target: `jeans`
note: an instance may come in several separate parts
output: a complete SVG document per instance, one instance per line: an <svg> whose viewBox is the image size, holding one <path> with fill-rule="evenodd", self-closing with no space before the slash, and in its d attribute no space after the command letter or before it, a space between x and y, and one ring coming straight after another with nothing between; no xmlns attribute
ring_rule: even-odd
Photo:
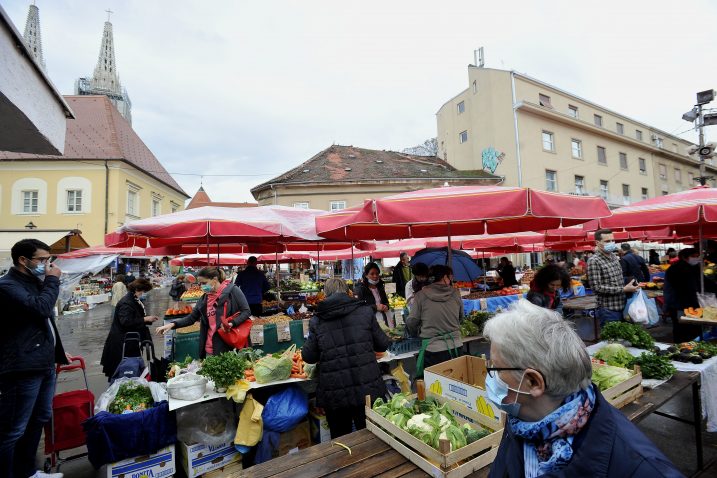
<svg viewBox="0 0 717 478"><path fill-rule="evenodd" d="M612 322L621 321L623 317L623 311L617 311L609 309L603 308L598 308L596 312L596 317L600 322L600 326L603 327L606 322Z"/></svg>
<svg viewBox="0 0 717 478"><path fill-rule="evenodd" d="M331 439L334 439L352 432L352 428L354 425L357 431L366 428L365 408L362 406L360 407L353 407L334 409L325 408L327 423L330 430Z"/></svg>
<svg viewBox="0 0 717 478"><path fill-rule="evenodd" d="M26 478L34 475L37 470L36 463L36 455L44 425L50 421L52 416L52 404L55 388L55 369L43 372L0 377L0 476L10 478Z"/></svg>

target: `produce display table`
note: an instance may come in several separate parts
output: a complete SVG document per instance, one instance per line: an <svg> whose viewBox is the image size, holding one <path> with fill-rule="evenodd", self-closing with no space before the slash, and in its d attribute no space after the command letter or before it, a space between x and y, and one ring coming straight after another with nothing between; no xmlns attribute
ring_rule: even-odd
<svg viewBox="0 0 717 478"><path fill-rule="evenodd" d="M561 299L566 299L574 297L581 297L586 295L586 290L585 286L581 285L572 287L566 292L560 292Z"/></svg>
<svg viewBox="0 0 717 478"><path fill-rule="evenodd" d="M701 386L696 387L702 391L697 401L701 400L702 415L707 420L706 429L709 432L717 432L717 355L699 364L685 363L673 361L671 362L679 372L700 372ZM604 346L608 342L600 342L587 348L588 351L591 355ZM629 347L627 349L630 354L634 356L639 356L645 350ZM672 344L659 343L654 344L663 350L667 348ZM663 386L661 385L655 389L658 390Z"/></svg>
<svg viewBox="0 0 717 478"><path fill-rule="evenodd" d="M585 296L566 299L562 301L564 317L567 319L573 319L577 316L584 316L591 317L593 321L594 341L599 340L599 322L596 316L597 302L597 297L594 295L587 295Z"/></svg>
<svg viewBox="0 0 717 478"><path fill-rule="evenodd" d="M359 478L380 476L387 477L427 477L427 474L369 431L364 429L339 438L334 441L351 448L351 453L341 446L333 444L334 440L302 450L295 454L289 455L260 464L227 476L234 477L261 478L277 477L298 478L318 478L331 476L354 477ZM489 466L469 475L470 478L482 478L488 476Z"/></svg>
<svg viewBox="0 0 717 478"><path fill-rule="evenodd" d="M89 305L93 305L102 303L107 302L110 300L110 294L108 293L103 293L101 294L93 295L89 295L85 297L84 298L87 304Z"/></svg>
<svg viewBox="0 0 717 478"><path fill-rule="evenodd" d="M513 295L492 297L481 299L463 299L464 308L464 312L467 316L471 311L478 310L482 310L492 312L496 312L498 308L505 310L514 302L526 296L522 294L517 294Z"/></svg>
<svg viewBox="0 0 717 478"><path fill-rule="evenodd" d="M701 340L705 340L705 328L713 327L717 327L717 320L706 320L702 318L696 318L683 316L679 318L679 322L684 324L688 324L697 325L701 326Z"/></svg>

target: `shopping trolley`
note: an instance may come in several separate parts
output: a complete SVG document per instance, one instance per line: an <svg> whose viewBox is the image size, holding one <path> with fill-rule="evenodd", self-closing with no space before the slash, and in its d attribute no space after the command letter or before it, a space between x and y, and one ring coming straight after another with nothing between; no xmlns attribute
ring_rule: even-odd
<svg viewBox="0 0 717 478"><path fill-rule="evenodd" d="M89 389L84 358L78 356L74 357L68 357L70 362L68 365L56 365L56 373L58 377L62 373L81 370L84 378L85 388L57 394L53 396L52 417L50 423L45 426L45 454L50 456L46 458L44 469L49 473L53 467L58 471L62 463L85 457L88 453L83 453L64 458L60 458L60 452L81 447L86 444L86 436L81 423L94 415L94 396Z"/></svg>

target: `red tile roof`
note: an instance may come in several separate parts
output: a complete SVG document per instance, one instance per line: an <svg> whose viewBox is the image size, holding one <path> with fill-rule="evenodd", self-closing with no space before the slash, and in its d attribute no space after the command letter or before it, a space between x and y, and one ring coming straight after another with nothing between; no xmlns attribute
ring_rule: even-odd
<svg viewBox="0 0 717 478"><path fill-rule="evenodd" d="M106 96L64 96L77 119L68 119L64 155L60 156L51 156L0 151L0 161L17 160L117 160L124 161L168 186L188 198L189 196L176 182Z"/></svg>
<svg viewBox="0 0 717 478"><path fill-rule="evenodd" d="M232 207L236 208L253 207L258 207L258 203L251 203L245 202L241 203L225 202L212 202L203 187L200 188L185 209L189 209L207 206Z"/></svg>
<svg viewBox="0 0 717 478"><path fill-rule="evenodd" d="M457 180L492 180L497 182L502 178L481 170L462 171L458 170L445 161L435 157L420 156L385 150L372 150L350 146L332 145L300 165L273 179L254 187L251 191L256 197L256 193L272 184L334 184L343 182L382 181L413 179L417 180L434 179Z"/></svg>

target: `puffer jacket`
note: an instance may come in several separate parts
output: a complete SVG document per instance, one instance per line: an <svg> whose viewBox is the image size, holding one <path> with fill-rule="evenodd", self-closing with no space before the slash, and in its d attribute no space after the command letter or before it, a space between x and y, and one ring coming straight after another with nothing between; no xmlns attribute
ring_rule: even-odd
<svg viewBox="0 0 717 478"><path fill-rule="evenodd" d="M146 314L143 306L133 292L128 292L117 304L109 334L106 339L101 359L104 374L108 377L112 377L122 359L125 337L128 332L138 332L142 341L151 340L151 334L148 326L144 319ZM124 352L127 357L139 356L139 350L133 342Z"/></svg>
<svg viewBox="0 0 717 478"><path fill-rule="evenodd" d="M553 299L542 291L535 288L533 284L531 284L531 288L526 297L528 301L540 307L556 311L562 315L563 313L563 307L559 291L556 292Z"/></svg>
<svg viewBox="0 0 717 478"><path fill-rule="evenodd" d="M364 302L350 297L346 294L336 292L318 305L316 314L310 321L309 334L302 348L302 358L308 363L318 363L317 405L324 408L335 409L364 406L366 395L371 395L372 400L385 396L386 390L374 352L386 351L389 345L389 340L376 321L374 311Z"/></svg>
<svg viewBox="0 0 717 478"><path fill-rule="evenodd" d="M12 267L7 274L0 278L0 308L3 320L3 332L0 336L0 375L19 372L45 372L53 369L56 363L68 364L54 318L54 308L59 292L60 280L55 276L46 276L43 282L35 277L23 273Z"/></svg>
<svg viewBox="0 0 717 478"><path fill-rule="evenodd" d="M406 324L411 335L431 339L426 350L430 352L439 352L461 347L460 323L464 316L464 310L460 292L450 285L435 283L423 288L415 295ZM453 339L447 341L440 337L443 333L450 333Z"/></svg>
<svg viewBox="0 0 717 478"><path fill-rule="evenodd" d="M221 320L224 315L225 305L226 303L226 309L227 317L239 312L239 316L232 320L233 326L236 327L250 317L251 311L244 295L240 288L234 284L229 283L218 297L215 305L216 311L216 328L217 332L221 328L222 324ZM209 321L207 311L207 296L205 293L195 305L190 315L175 321L175 329L192 325L198 320L200 321L200 333L198 345L199 349L199 358L203 360L206 356L206 350L205 346L209 329ZM227 351L234 350L220 337L219 333L215 333L212 338L213 354L218 355Z"/></svg>

